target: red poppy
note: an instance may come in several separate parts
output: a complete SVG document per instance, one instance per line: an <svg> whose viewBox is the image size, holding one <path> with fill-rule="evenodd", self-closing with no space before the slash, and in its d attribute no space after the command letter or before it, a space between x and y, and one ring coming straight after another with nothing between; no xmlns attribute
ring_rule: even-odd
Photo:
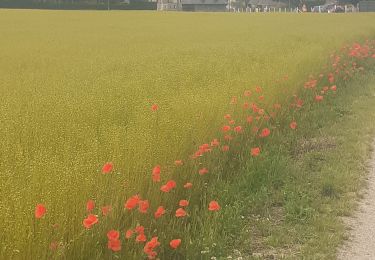
<svg viewBox="0 0 375 260"><path fill-rule="evenodd" d="M256 86L255 88L257 93L258 93L262 92L262 88L260 86Z"/></svg>
<svg viewBox="0 0 375 260"><path fill-rule="evenodd" d="M163 206L159 206L154 214L154 216L156 219L159 218L164 214L165 214L165 210Z"/></svg>
<svg viewBox="0 0 375 260"><path fill-rule="evenodd" d="M105 206L104 206L100 209L102 210L102 214L105 216L109 214L109 213L112 209L113 208L109 205Z"/></svg>
<svg viewBox="0 0 375 260"><path fill-rule="evenodd" d="M115 252L120 251L121 249L121 241L117 239L118 240L109 240L108 243L108 249L110 249Z"/></svg>
<svg viewBox="0 0 375 260"><path fill-rule="evenodd" d="M176 211L175 216L178 217L185 217L187 215L186 211L182 208L178 208Z"/></svg>
<svg viewBox="0 0 375 260"><path fill-rule="evenodd" d="M134 195L125 202L124 207L125 208L129 210L130 210L136 207L138 204L140 200L140 199L139 195Z"/></svg>
<svg viewBox="0 0 375 260"><path fill-rule="evenodd" d="M98 223L98 219L96 215L90 214L89 213L88 217L83 220L83 224L85 228L90 229L94 224Z"/></svg>
<svg viewBox="0 0 375 260"><path fill-rule="evenodd" d="M240 126L236 126L234 129L235 132L240 133L242 132L242 127Z"/></svg>
<svg viewBox="0 0 375 260"><path fill-rule="evenodd" d="M170 247L174 249L178 248L179 247L181 243L181 239L174 239L170 241Z"/></svg>
<svg viewBox="0 0 375 260"><path fill-rule="evenodd" d="M194 185L192 183L188 182L184 185L184 188L188 189L192 187Z"/></svg>
<svg viewBox="0 0 375 260"><path fill-rule="evenodd" d="M138 208L141 213L147 213L148 207L149 209L149 204L148 200L142 200L144 201L140 200L138 204L139 204L139 208Z"/></svg>
<svg viewBox="0 0 375 260"><path fill-rule="evenodd" d="M183 165L183 161L181 160L177 160L174 162L176 166L180 166Z"/></svg>
<svg viewBox="0 0 375 260"><path fill-rule="evenodd" d="M267 128L265 128L261 131L260 136L261 137L263 138L269 136L270 134L270 130Z"/></svg>
<svg viewBox="0 0 375 260"><path fill-rule="evenodd" d="M297 128L297 123L294 121L290 123L290 128L294 130L295 129Z"/></svg>
<svg viewBox="0 0 375 260"><path fill-rule="evenodd" d="M247 116L246 120L248 124L249 123L252 123L253 119L253 117L251 116Z"/></svg>
<svg viewBox="0 0 375 260"><path fill-rule="evenodd" d="M138 225L137 227L136 225L135 232L139 234L144 233L144 226L140 225Z"/></svg>
<svg viewBox="0 0 375 260"><path fill-rule="evenodd" d="M156 104L153 104L151 107L152 112L153 111L157 111L159 108L160 107Z"/></svg>
<svg viewBox="0 0 375 260"><path fill-rule="evenodd" d="M229 114L227 114L223 117L228 120L231 119L231 115Z"/></svg>
<svg viewBox="0 0 375 260"><path fill-rule="evenodd" d="M264 95L260 96L257 98L261 101L265 100L264 99L264 96L262 96Z"/></svg>
<svg viewBox="0 0 375 260"><path fill-rule="evenodd" d="M86 206L87 211L90 212L95 208L95 202L92 200L88 200Z"/></svg>
<svg viewBox="0 0 375 260"><path fill-rule="evenodd" d="M234 125L235 124L235 120L231 120L228 122L230 125Z"/></svg>
<svg viewBox="0 0 375 260"><path fill-rule="evenodd" d="M174 188L176 187L176 182L172 180L169 180L166 184L161 187L160 190L164 192L168 192Z"/></svg>
<svg viewBox="0 0 375 260"><path fill-rule="evenodd" d="M336 91L337 89L336 85L333 85L333 87L332 85L330 89L333 91Z"/></svg>
<svg viewBox="0 0 375 260"><path fill-rule="evenodd" d="M303 106L304 101L300 99L297 99L296 104L297 107L300 108Z"/></svg>
<svg viewBox="0 0 375 260"><path fill-rule="evenodd" d="M211 211L217 211L221 208L217 201L211 201L209 204L209 208L207 208Z"/></svg>
<svg viewBox="0 0 375 260"><path fill-rule="evenodd" d="M180 200L179 202L179 206L184 207L185 207L189 205L189 201L187 200Z"/></svg>
<svg viewBox="0 0 375 260"><path fill-rule="evenodd" d="M244 93L245 98L246 97L250 97L251 95L251 91L249 90L245 90Z"/></svg>
<svg viewBox="0 0 375 260"><path fill-rule="evenodd" d="M46 206L45 208L44 204L37 204L35 210L35 218L39 219L40 218L41 218L45 215L46 211Z"/></svg>
<svg viewBox="0 0 375 260"><path fill-rule="evenodd" d="M140 233L136 238L136 242L146 242L147 239L145 235L143 234L145 233Z"/></svg>
<svg viewBox="0 0 375 260"><path fill-rule="evenodd" d="M152 178L154 182L160 182L160 179L161 167L162 166L158 165L154 167L152 173Z"/></svg>
<svg viewBox="0 0 375 260"><path fill-rule="evenodd" d="M222 145L222 151L226 152L227 151L229 150L229 146L228 145L224 145L223 147Z"/></svg>
<svg viewBox="0 0 375 260"><path fill-rule="evenodd" d="M111 230L107 232L107 236L109 240L118 240L120 235L119 231L115 230Z"/></svg>
<svg viewBox="0 0 375 260"><path fill-rule="evenodd" d="M259 147L254 147L256 148L252 148L251 151L251 155L255 157L259 155L261 150L260 149Z"/></svg>
<svg viewBox="0 0 375 260"><path fill-rule="evenodd" d="M127 239L131 238L132 234L133 236L133 231L129 229L130 230L127 230L125 234L125 238Z"/></svg>
<svg viewBox="0 0 375 260"><path fill-rule="evenodd" d="M158 237L153 237L152 239L145 244L143 251L148 255L149 259L154 259L158 253L153 250L160 245L160 242L158 242Z"/></svg>
<svg viewBox="0 0 375 260"><path fill-rule="evenodd" d="M213 139L215 140L211 141L211 146L214 147L219 145L221 143L217 140L219 139Z"/></svg>
<svg viewBox="0 0 375 260"><path fill-rule="evenodd" d="M228 125L226 125L222 127L222 131L225 132L226 132L230 131L231 127Z"/></svg>
<svg viewBox="0 0 375 260"><path fill-rule="evenodd" d="M320 95L316 95L315 98L316 101L318 102L322 101L324 97Z"/></svg>
<svg viewBox="0 0 375 260"><path fill-rule="evenodd" d="M110 173L112 171L113 167L113 163L109 162L105 164L104 164L102 168L102 173L105 174Z"/></svg>
<svg viewBox="0 0 375 260"><path fill-rule="evenodd" d="M207 174L209 172L207 168L203 168L199 170L199 174L202 175Z"/></svg>
<svg viewBox="0 0 375 260"><path fill-rule="evenodd" d="M247 110L250 106L251 105L247 102L246 101L243 105L243 109Z"/></svg>

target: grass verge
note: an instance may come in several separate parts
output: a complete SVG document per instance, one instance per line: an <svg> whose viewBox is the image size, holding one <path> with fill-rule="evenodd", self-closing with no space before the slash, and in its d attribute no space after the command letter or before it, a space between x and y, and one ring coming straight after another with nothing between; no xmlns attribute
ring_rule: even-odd
<svg viewBox="0 0 375 260"><path fill-rule="evenodd" d="M244 168L237 185L231 188L223 187L223 193L228 204L223 232L227 233L226 241L221 244L227 255L218 258L239 259L269 259L292 258L317 259L335 259L336 249L345 238L345 225L340 217L350 215L354 209L367 173L366 163L370 155L372 142L375 131L375 78L373 69L364 74L358 75L338 92L335 100L314 108L298 125L309 124L310 127L300 127L295 136L283 136L273 140L273 157L264 159L267 169L260 167L254 171L254 166L251 162ZM209 253L211 247L207 245L207 251L202 253ZM217 253L218 249L210 251Z"/></svg>

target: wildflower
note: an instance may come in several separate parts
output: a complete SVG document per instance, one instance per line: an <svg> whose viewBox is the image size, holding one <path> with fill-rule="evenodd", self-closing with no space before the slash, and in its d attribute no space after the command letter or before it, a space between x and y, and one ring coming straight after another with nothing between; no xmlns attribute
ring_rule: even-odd
<svg viewBox="0 0 375 260"><path fill-rule="evenodd" d="M160 242L158 242L158 237L153 237L152 239L145 244L143 251L148 255L149 259L154 259L157 254L154 250L154 249L160 245Z"/></svg>
<svg viewBox="0 0 375 260"><path fill-rule="evenodd" d="M83 220L83 224L86 229L90 229L94 224L98 223L98 219L96 215L90 214L89 213L88 217Z"/></svg>
<svg viewBox="0 0 375 260"><path fill-rule="evenodd" d="M211 141L211 146L214 147L219 145L221 143L217 140L219 139L213 139L215 140Z"/></svg>
<svg viewBox="0 0 375 260"><path fill-rule="evenodd" d="M153 104L151 107L151 110L155 112L156 111L160 108L159 107L157 104Z"/></svg>
<svg viewBox="0 0 375 260"><path fill-rule="evenodd" d="M254 147L256 148L252 148L251 151L251 155L255 157L259 155L260 153L260 148L258 147Z"/></svg>
<svg viewBox="0 0 375 260"><path fill-rule="evenodd" d="M188 182L184 185L184 188L188 189L192 187L194 185L192 183Z"/></svg>
<svg viewBox="0 0 375 260"><path fill-rule="evenodd" d="M35 218L39 218L38 219L43 217L45 215L46 211L46 206L45 208L44 204L37 204L35 210Z"/></svg>
<svg viewBox="0 0 375 260"><path fill-rule="evenodd" d="M110 205L106 205L108 206L103 206L101 209L103 216L105 216L109 214L109 213L112 209Z"/></svg>
<svg viewBox="0 0 375 260"><path fill-rule="evenodd" d="M235 132L240 133L242 132L242 127L240 126L236 126L234 129Z"/></svg>
<svg viewBox="0 0 375 260"><path fill-rule="evenodd" d="M160 190L164 192L168 192L174 188L176 187L176 182L172 180L169 180L165 185L161 186Z"/></svg>
<svg viewBox="0 0 375 260"><path fill-rule="evenodd" d="M269 136L270 134L270 130L268 128L264 128L261 132L260 137L264 138L265 137Z"/></svg>
<svg viewBox="0 0 375 260"><path fill-rule="evenodd" d="M250 97L251 95L251 91L249 90L245 90L244 93L245 98L246 97Z"/></svg>
<svg viewBox="0 0 375 260"><path fill-rule="evenodd" d="M145 233L140 233L136 238L136 242L146 242L147 239L145 235L143 234Z"/></svg>
<svg viewBox="0 0 375 260"><path fill-rule="evenodd" d="M250 106L251 105L247 102L246 101L243 105L243 109L247 110Z"/></svg>
<svg viewBox="0 0 375 260"><path fill-rule="evenodd" d="M139 195L134 195L125 202L124 207L129 210L130 210L136 207L138 204L140 200L140 199Z"/></svg>
<svg viewBox="0 0 375 260"><path fill-rule="evenodd" d="M246 120L248 124L249 123L252 123L253 119L253 117L251 116L247 116Z"/></svg>
<svg viewBox="0 0 375 260"><path fill-rule="evenodd" d="M158 165L154 167L152 173L152 178L154 182L160 182L160 177L161 169L160 165Z"/></svg>
<svg viewBox="0 0 375 260"><path fill-rule="evenodd" d="M235 124L235 120L231 120L228 122L230 125L234 125Z"/></svg>
<svg viewBox="0 0 375 260"><path fill-rule="evenodd" d="M318 102L322 101L324 97L320 95L316 95L315 98L316 101Z"/></svg>
<svg viewBox="0 0 375 260"><path fill-rule="evenodd" d="M115 230L111 230L107 232L107 236L108 240L118 240L120 235L119 231Z"/></svg>
<svg viewBox="0 0 375 260"><path fill-rule="evenodd" d="M290 123L290 128L294 130L295 129L297 128L297 123L294 121Z"/></svg>
<svg viewBox="0 0 375 260"><path fill-rule="evenodd" d="M228 145L224 145L223 147L222 145L222 151L226 152L227 151L229 150L229 146Z"/></svg>
<svg viewBox="0 0 375 260"><path fill-rule="evenodd" d="M258 93L262 92L262 88L259 86L254 87L256 88L256 92Z"/></svg>
<svg viewBox="0 0 375 260"><path fill-rule="evenodd" d="M86 208L88 212L91 212L95 207L95 202L92 200L88 200L86 204Z"/></svg>
<svg viewBox="0 0 375 260"><path fill-rule="evenodd" d="M336 91L337 89L336 85L333 85L333 87L332 85L330 89L333 91Z"/></svg>
<svg viewBox="0 0 375 260"><path fill-rule="evenodd" d="M209 172L207 168L203 168L199 170L199 174L202 175L207 174Z"/></svg>
<svg viewBox="0 0 375 260"><path fill-rule="evenodd" d="M159 206L154 214L154 216L156 219L159 218L164 214L165 214L165 210L163 206Z"/></svg>
<svg viewBox="0 0 375 260"><path fill-rule="evenodd" d="M211 211L218 211L220 208L220 206L217 201L211 201L209 204L209 208L207 208Z"/></svg>
<svg viewBox="0 0 375 260"><path fill-rule="evenodd" d="M125 236L126 239L130 239L133 234L133 231L129 229L129 230L126 231Z"/></svg>
<svg viewBox="0 0 375 260"><path fill-rule="evenodd" d="M228 125L226 125L222 127L222 131L225 132L226 132L230 131L231 127Z"/></svg>
<svg viewBox="0 0 375 260"><path fill-rule="evenodd" d="M231 119L231 115L230 114L226 114L225 116L224 114L224 118L228 120Z"/></svg>
<svg viewBox="0 0 375 260"><path fill-rule="evenodd" d="M180 200L179 203L180 208L181 207L185 207L189 205L189 201L187 200Z"/></svg>
<svg viewBox="0 0 375 260"><path fill-rule="evenodd" d="M118 240L109 240L108 243L108 249L110 249L115 252L120 251L121 249L121 241L117 239Z"/></svg>
<svg viewBox="0 0 375 260"><path fill-rule="evenodd" d="M178 208L176 211L175 216L178 217L185 217L187 215L186 211L182 208Z"/></svg>
<svg viewBox="0 0 375 260"><path fill-rule="evenodd" d="M169 243L171 248L175 249L179 247L181 243L181 239L174 239L169 242L171 243Z"/></svg>
<svg viewBox="0 0 375 260"><path fill-rule="evenodd" d="M148 207L149 209L149 204L148 200L142 200L138 202L139 206L139 212L143 213L147 213Z"/></svg>
<svg viewBox="0 0 375 260"><path fill-rule="evenodd" d="M105 164L104 164L102 168L102 173L105 174L110 173L112 171L113 167L113 163L109 162Z"/></svg>

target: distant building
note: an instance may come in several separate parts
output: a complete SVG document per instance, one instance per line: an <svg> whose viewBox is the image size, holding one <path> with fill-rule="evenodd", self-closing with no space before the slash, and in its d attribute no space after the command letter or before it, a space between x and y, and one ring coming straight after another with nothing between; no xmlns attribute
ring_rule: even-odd
<svg viewBox="0 0 375 260"><path fill-rule="evenodd" d="M158 0L157 6L157 10L160 11L192 11L205 12L205 11L212 12L216 12L214 11L221 12L226 11L227 0Z"/></svg>
<svg viewBox="0 0 375 260"><path fill-rule="evenodd" d="M362 12L375 12L375 1L360 1L359 4L359 11Z"/></svg>

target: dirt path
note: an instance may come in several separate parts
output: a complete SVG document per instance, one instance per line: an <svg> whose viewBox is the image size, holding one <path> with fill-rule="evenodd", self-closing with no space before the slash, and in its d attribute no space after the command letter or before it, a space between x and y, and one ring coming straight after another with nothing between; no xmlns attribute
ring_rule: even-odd
<svg viewBox="0 0 375 260"><path fill-rule="evenodd" d="M339 250L338 257L339 260L368 259L375 259L375 141L374 144L374 150L372 153L372 158L370 162L370 172L367 179L368 181L368 186L363 199L360 203L358 211L353 218L348 219L347 224L351 229L349 241Z"/></svg>

